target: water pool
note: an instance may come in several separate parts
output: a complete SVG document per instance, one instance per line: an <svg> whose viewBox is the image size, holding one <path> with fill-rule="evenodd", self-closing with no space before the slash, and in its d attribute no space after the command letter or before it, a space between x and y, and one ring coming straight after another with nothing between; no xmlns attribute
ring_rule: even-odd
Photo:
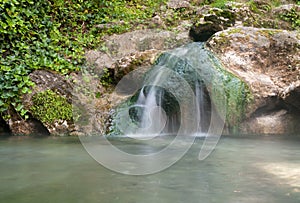
<svg viewBox="0 0 300 203"><path fill-rule="evenodd" d="M258 136L250 137L228 137L222 136L216 148L210 156L203 161L196 160L203 140L198 138L185 156L170 168L156 174L144 176L128 176L111 171L99 164L85 151L78 138L74 137L50 137L44 138L22 137L8 137L0 139L0 202L31 202L61 202L66 203L70 202L131 203L166 203L183 202L187 203L210 202L276 202L281 203L300 202L300 137L262 137ZM132 150L137 143L124 142L114 139L115 145L122 145L123 149ZM153 147L144 144L137 149L143 151Z"/></svg>

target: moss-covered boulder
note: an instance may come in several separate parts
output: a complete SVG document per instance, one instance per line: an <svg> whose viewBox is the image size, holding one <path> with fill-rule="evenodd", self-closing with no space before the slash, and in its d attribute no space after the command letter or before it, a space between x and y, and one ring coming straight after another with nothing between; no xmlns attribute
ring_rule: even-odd
<svg viewBox="0 0 300 203"><path fill-rule="evenodd" d="M70 76L67 77L55 72L41 70L37 70L30 74L30 78L36 84L32 89L32 93L28 94L23 97L23 104L30 114L30 119L23 122L30 122L31 119L34 119L40 123L40 125L44 126L51 135L68 135L72 133L75 129L73 121L72 104L72 99L73 83ZM23 133L23 134L36 133L33 129L32 132Z"/></svg>
<svg viewBox="0 0 300 203"><path fill-rule="evenodd" d="M298 101L300 100L300 82L299 78L300 64L300 59L299 55L300 51L300 33L297 31L291 31L245 27L235 27L215 34L207 43L207 47L219 57L226 70L243 80L249 87L253 97L251 101L246 107L244 123L239 127L242 132L247 133L279 134L290 133L294 133L298 131L299 114L300 106Z"/></svg>

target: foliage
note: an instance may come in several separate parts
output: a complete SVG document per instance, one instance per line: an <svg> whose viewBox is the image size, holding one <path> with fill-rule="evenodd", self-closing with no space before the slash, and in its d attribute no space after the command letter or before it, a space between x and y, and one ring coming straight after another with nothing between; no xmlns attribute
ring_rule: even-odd
<svg viewBox="0 0 300 203"><path fill-rule="evenodd" d="M37 118L44 123L52 123L59 120L72 120L72 105L63 97L57 94L51 90L46 90L46 91L35 94L32 99L33 105L32 105L30 110L33 115Z"/></svg>
<svg viewBox="0 0 300 203"><path fill-rule="evenodd" d="M100 77L100 84L105 87L108 87L114 83L113 74L109 69L105 68L103 69L103 73Z"/></svg>
<svg viewBox="0 0 300 203"><path fill-rule="evenodd" d="M212 2L211 5L212 7L221 8L221 9L226 8L226 3L229 1L225 0L216 0Z"/></svg>
<svg viewBox="0 0 300 203"><path fill-rule="evenodd" d="M123 32L133 28L135 24L143 22L146 18L150 18L164 0L153 0L149 1L135 0L91 0L87 1L81 0L41 0L37 1L29 0L2 0L0 3L0 64L0 115L12 106L24 117L26 112L21 104L21 95L30 92L30 87L34 85L30 80L29 73L37 69L46 69L55 71L65 74L70 72L79 70L84 62L84 49L98 46L101 41L101 37L107 34ZM99 29L98 24L112 24L104 29Z"/></svg>
<svg viewBox="0 0 300 203"><path fill-rule="evenodd" d="M292 8L290 11L280 14L279 18L280 17L283 20L288 22L291 23L292 27L292 28L297 29L299 29L300 27L300 12L298 12L297 13L296 8Z"/></svg>

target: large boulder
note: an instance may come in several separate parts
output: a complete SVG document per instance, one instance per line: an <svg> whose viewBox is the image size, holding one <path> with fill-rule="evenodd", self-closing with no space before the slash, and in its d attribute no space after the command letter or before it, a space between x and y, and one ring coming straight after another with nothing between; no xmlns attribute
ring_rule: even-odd
<svg viewBox="0 0 300 203"><path fill-rule="evenodd" d="M249 104L246 108L244 122L239 126L241 131L245 133L256 133L275 134L294 133L298 130L297 127L299 121L300 99L300 82L299 78L300 64L300 33L296 31L291 31L245 27L234 27L217 33L207 42L207 46L216 54L223 64L226 69L243 80L249 87L253 97L249 98Z"/></svg>
<svg viewBox="0 0 300 203"><path fill-rule="evenodd" d="M20 123L24 126L33 126L24 131L20 131L21 134L35 134L41 132L44 134L49 133L52 135L68 135L75 130L72 113L72 93L73 89L72 80L58 73L42 70L36 70L30 74L30 78L36 84L32 89L32 93L23 96L23 103L24 107L28 110L30 115L30 119L25 121L21 119L11 119L11 128L14 134L16 133L15 130L17 129L16 124ZM35 122L35 125L31 124Z"/></svg>
<svg viewBox="0 0 300 203"><path fill-rule="evenodd" d="M174 133L174 125L181 128L188 123L192 129L187 129L192 131L201 129L202 132L206 132L210 125L211 120L217 121L221 118L227 121L225 128L231 130L237 126L243 118L249 92L247 86L240 78L225 70L214 55L204 47L204 43L195 42L164 53L158 58L154 66L144 75L144 79L142 84L132 97L122 103L116 108L116 112L112 117L112 121L109 135L120 135L124 134L124 122L134 129L131 125L142 121L143 112L153 100L163 109L170 123L167 123L165 131L169 133ZM129 113L129 117L135 122L129 122L126 115ZM128 78L132 84L136 78ZM194 124L199 124L198 129L193 128ZM217 116L212 112L217 112ZM180 118L180 122L176 119Z"/></svg>

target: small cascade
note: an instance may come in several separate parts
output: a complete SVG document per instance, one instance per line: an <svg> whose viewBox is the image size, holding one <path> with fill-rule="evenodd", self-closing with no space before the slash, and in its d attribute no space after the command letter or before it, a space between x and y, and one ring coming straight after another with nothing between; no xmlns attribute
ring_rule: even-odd
<svg viewBox="0 0 300 203"><path fill-rule="evenodd" d="M132 113L132 117L137 124L139 128L135 133L144 136L151 137L151 135L164 134L177 134L180 124L180 111L176 111L167 113L164 109L167 103L172 105L172 101L166 101L165 95L170 93L163 89L158 86L152 85L154 86L143 86L138 95L138 100L130 107L135 109L131 111ZM197 80L195 82L193 94L196 96L192 98L196 101L192 102L195 110L193 115L190 115L198 122L197 124L198 128L194 136L202 136L205 131L205 127L203 123L209 116L205 114L205 109L209 106L205 100L204 84ZM157 74L154 81L161 81L161 74Z"/></svg>
<svg viewBox="0 0 300 203"><path fill-rule="evenodd" d="M162 98L163 96L161 91L159 91L154 87L150 87L150 89L147 95L146 96L144 90L145 88L143 87L140 92L138 99L136 103L133 107L137 107L141 109L141 110L138 121L139 129L137 133L142 134L149 134L149 135L157 133L162 131L166 123L166 115L162 108L160 107Z"/></svg>
<svg viewBox="0 0 300 203"><path fill-rule="evenodd" d="M197 133L201 133L202 131L201 120L203 119L204 121L204 107L203 102L204 102L203 98L204 98L203 94L204 94L202 85L198 82L200 81L196 81L195 84L195 95L196 103L195 101L196 107L196 112L198 124L198 128Z"/></svg>
<svg viewBox="0 0 300 203"><path fill-rule="evenodd" d="M192 43L187 45L162 54L156 61L154 65L143 77L143 82L139 89L136 89L132 96L117 109L113 119L113 131L112 135L118 135L122 134L131 137L147 136L150 137L159 135L172 134L203 136L207 133L211 133L214 128L210 129L212 120L218 122L220 112L220 118L225 118L226 110L222 110L222 106L226 105L226 100L224 91L224 87L234 82L235 78L228 79L217 60L204 47L204 43ZM136 75L132 74L123 80L122 87L129 87L126 89L133 89L136 79Z"/></svg>

